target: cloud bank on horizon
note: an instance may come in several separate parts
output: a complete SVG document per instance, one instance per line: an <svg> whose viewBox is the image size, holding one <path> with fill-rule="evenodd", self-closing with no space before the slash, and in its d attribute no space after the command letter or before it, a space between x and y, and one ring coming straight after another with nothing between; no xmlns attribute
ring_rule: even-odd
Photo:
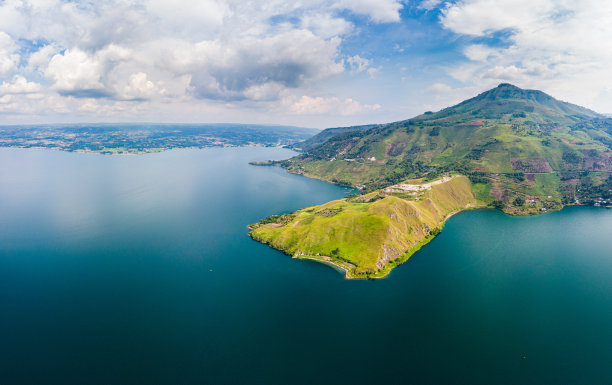
<svg viewBox="0 0 612 385"><path fill-rule="evenodd" d="M84 121L238 122L287 124L322 127L400 120L428 110L439 109L504 82L543 90L555 96L602 112L612 112L612 3L589 0L574 2L563 0L465 0L461 1L339 0L310 0L306 2L217 0L111 0L102 2L49 0L4 0L0 2L0 124Z"/></svg>

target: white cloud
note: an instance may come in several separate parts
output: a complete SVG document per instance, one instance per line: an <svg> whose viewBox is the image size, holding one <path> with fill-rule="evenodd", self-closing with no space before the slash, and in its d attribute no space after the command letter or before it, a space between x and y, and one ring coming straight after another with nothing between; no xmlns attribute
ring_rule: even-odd
<svg viewBox="0 0 612 385"><path fill-rule="evenodd" d="M426 90L435 94L446 94L451 92L452 91L452 87L444 83L436 83L432 85Z"/></svg>
<svg viewBox="0 0 612 385"><path fill-rule="evenodd" d="M288 2L284 0L178 0L171 2L160 0L110 0L101 2L60 0L0 0L0 80L5 90L32 87L38 90L11 98L14 110L65 113L74 108L84 112L103 111L115 113L132 111L131 107L107 107L112 105L157 103L165 108L211 110L224 103L230 103L264 111L290 94L307 93L344 72L346 62L351 71L373 73L369 60L354 54L348 59L341 52L343 40L362 33L345 11L363 16L371 23L399 22L403 3L399 0L311 0L304 2ZM343 111L349 111L350 102L342 101ZM93 108L92 98L98 100L99 111Z"/></svg>
<svg viewBox="0 0 612 385"><path fill-rule="evenodd" d="M143 6L146 7L146 16L149 22L155 23L158 29L165 32L170 32L176 36L184 39L193 40L204 39L208 37L222 26L226 19L231 17L233 13L228 2L212 0L181 0L177 1L159 0L142 1Z"/></svg>
<svg viewBox="0 0 612 385"><path fill-rule="evenodd" d="M496 33L503 32L507 39L495 45L473 44L466 47L463 54L471 61L448 70L459 81L485 86L490 86L500 82L508 81L524 87L543 89L559 97L603 111L609 110L609 99L600 97L612 86L612 75L609 64L612 60L612 3L592 0L573 2L562 0L466 0L447 5L442 12L441 23L444 27L458 34L496 39Z"/></svg>
<svg viewBox="0 0 612 385"><path fill-rule="evenodd" d="M65 93L94 92L92 91L102 92L104 87L101 80L103 67L102 63L79 49L68 50L63 54L56 54L50 61L45 73L47 77L53 80L55 88L59 91Z"/></svg>
<svg viewBox="0 0 612 385"><path fill-rule="evenodd" d="M465 48L464 53L466 57L473 61L487 61L491 57L498 56L500 51L482 44L473 44Z"/></svg>
<svg viewBox="0 0 612 385"><path fill-rule="evenodd" d="M349 33L354 27L352 23L342 18L336 17L326 13L322 13L320 14L309 14L302 16L300 24L301 28L311 31L316 35L325 38L331 38Z"/></svg>
<svg viewBox="0 0 612 385"><path fill-rule="evenodd" d="M0 95L9 94L23 94L36 93L41 90L41 85L36 83L27 81L27 79L20 75L15 75L10 83L5 81L0 84Z"/></svg>
<svg viewBox="0 0 612 385"><path fill-rule="evenodd" d="M381 67L374 68L372 67L373 68L368 68L366 72L369 74L370 78L374 78L380 73L381 69Z"/></svg>
<svg viewBox="0 0 612 385"><path fill-rule="evenodd" d="M266 86L269 90L280 85L284 88L295 88L339 74L343 71L342 63L335 61L340 40L336 39L325 40L305 30L293 30L270 37L260 38L247 38L234 45L221 43L214 41L204 41L196 44L193 48L194 56L183 50L174 53L173 57L178 57L182 67L192 75L191 84L194 95L200 98L227 100L238 100L247 98L251 95L259 95L251 91Z"/></svg>
<svg viewBox="0 0 612 385"><path fill-rule="evenodd" d="M110 94L104 81L108 73L115 67L117 63L129 57L130 51L119 46L111 45L99 51L93 55L87 53L79 49L66 50L63 54L57 54L52 57L46 70L45 75L54 82L53 87L61 93L78 97L105 96Z"/></svg>
<svg viewBox="0 0 612 385"><path fill-rule="evenodd" d="M399 12L403 7L402 1L392 0L340 0L337 4L337 8L342 8L350 10L355 13L369 16L373 21L380 22L396 22L400 20Z"/></svg>
<svg viewBox="0 0 612 385"><path fill-rule="evenodd" d="M31 72L36 69L42 69L44 70L47 66L51 58L58 52L57 47L50 45L45 45L37 51L29 55L28 62L28 68Z"/></svg>
<svg viewBox="0 0 612 385"><path fill-rule="evenodd" d="M551 12L554 8L554 0L465 0L453 4L449 4L443 11L442 23L445 27L458 33L470 35L481 36L487 32L496 31L507 29L517 28L534 19Z"/></svg>
<svg viewBox="0 0 612 385"><path fill-rule="evenodd" d="M304 95L298 99L294 97L289 98L283 102L288 105L288 109L292 113L300 115L307 115L328 114L333 113L343 115L353 115L378 110L381 106L377 104L373 105L364 105L357 101L350 98L344 100L334 97L329 98L319 97L312 97Z"/></svg>
<svg viewBox="0 0 612 385"><path fill-rule="evenodd" d="M12 39L7 33L0 31L0 75L8 73L17 69L20 57L16 52L18 48Z"/></svg>
<svg viewBox="0 0 612 385"><path fill-rule="evenodd" d="M357 55L350 57L347 59L347 63L350 69L351 73L356 74L356 73L360 73L366 70L367 70L371 63L371 61L365 58L363 58Z"/></svg>
<svg viewBox="0 0 612 385"><path fill-rule="evenodd" d="M438 82L428 87L423 93L428 94L433 96L432 103L423 105L424 110L436 110L453 105L472 97L482 91L482 90L477 87L471 86L454 88L446 83Z"/></svg>
<svg viewBox="0 0 612 385"><path fill-rule="evenodd" d="M436 8L436 7L440 6L443 1L444 0L423 0L418 6L418 8L427 10L431 10Z"/></svg>
<svg viewBox="0 0 612 385"><path fill-rule="evenodd" d="M274 82L269 82L259 85L253 85L246 89L243 93L244 97L251 100L257 101L261 101L276 100L283 91L285 87L282 84Z"/></svg>
<svg viewBox="0 0 612 385"><path fill-rule="evenodd" d="M139 73L133 74L128 78L128 83L123 89L121 96L126 99L149 99L157 93L157 88L153 82L149 80L146 73L140 72Z"/></svg>

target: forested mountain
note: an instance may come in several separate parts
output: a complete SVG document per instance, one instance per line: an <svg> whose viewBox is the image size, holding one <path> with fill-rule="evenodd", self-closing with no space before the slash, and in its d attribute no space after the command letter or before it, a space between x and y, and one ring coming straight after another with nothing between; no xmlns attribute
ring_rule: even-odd
<svg viewBox="0 0 612 385"><path fill-rule="evenodd" d="M610 195L606 189L612 169L612 119L585 108L558 100L540 91L522 89L509 84L502 84L497 87L456 105L437 112L429 112L408 120L375 126L366 130L350 131L331 137L321 144L283 163L288 170L337 183L363 187L369 192L397 183L407 178L432 177L447 172L456 172L466 175L492 199L509 207L518 197L519 201L544 194L556 203L574 203L576 199L593 201L597 198Z"/></svg>

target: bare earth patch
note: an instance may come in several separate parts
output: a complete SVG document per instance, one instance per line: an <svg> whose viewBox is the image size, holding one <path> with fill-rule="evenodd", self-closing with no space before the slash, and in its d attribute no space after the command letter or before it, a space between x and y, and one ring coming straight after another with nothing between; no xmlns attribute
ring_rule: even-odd
<svg viewBox="0 0 612 385"><path fill-rule="evenodd" d="M564 187L567 186L571 185L576 186L578 184L579 180L577 179L570 179L562 182L562 183Z"/></svg>
<svg viewBox="0 0 612 385"><path fill-rule="evenodd" d="M538 159L528 159L527 162L532 166L533 172L538 173L552 173L553 169L545 158L540 158Z"/></svg>
<svg viewBox="0 0 612 385"><path fill-rule="evenodd" d="M553 172L553 169L545 158L531 159L527 159L523 161L518 157L510 157L511 164L514 171L522 171L530 173L549 173Z"/></svg>
<svg viewBox="0 0 612 385"><path fill-rule="evenodd" d="M506 190L499 188L492 188L490 191L490 196L494 197L498 200L502 200L504 196L504 191Z"/></svg>

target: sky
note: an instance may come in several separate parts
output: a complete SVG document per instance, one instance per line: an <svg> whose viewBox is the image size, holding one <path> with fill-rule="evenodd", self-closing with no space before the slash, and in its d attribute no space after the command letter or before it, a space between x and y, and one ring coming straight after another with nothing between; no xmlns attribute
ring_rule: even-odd
<svg viewBox="0 0 612 385"><path fill-rule="evenodd" d="M523 88L543 90L553 96L604 113L612 113L612 2L597 0L471 0L456 1L346 0L117 0L95 1L29 0L0 0L0 124L95 122L257 123L290 125L321 128L396 121L449 106L507 81Z"/></svg>

